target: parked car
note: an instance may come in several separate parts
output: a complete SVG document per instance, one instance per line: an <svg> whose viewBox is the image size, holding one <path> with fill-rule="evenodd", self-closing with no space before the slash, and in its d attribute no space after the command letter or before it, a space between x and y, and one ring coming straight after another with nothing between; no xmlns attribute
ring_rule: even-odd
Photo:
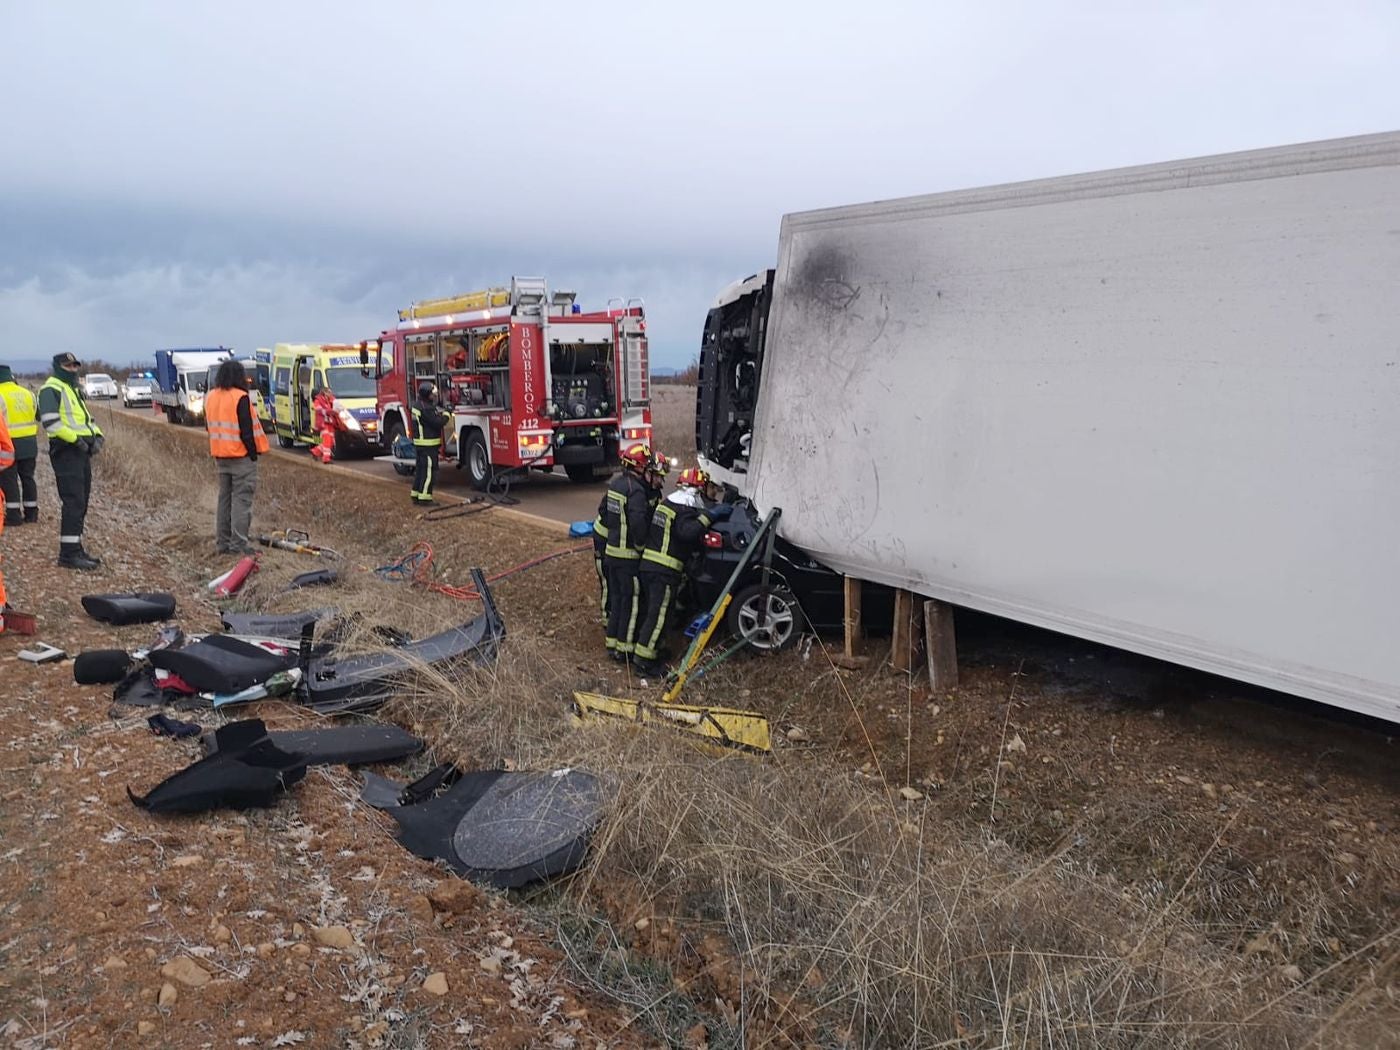
<svg viewBox="0 0 1400 1050"><path fill-rule="evenodd" d="M153 385L152 380L144 377L133 376L121 387L121 399L124 405L128 407L139 405L150 405L152 401L152 393Z"/></svg>
<svg viewBox="0 0 1400 1050"><path fill-rule="evenodd" d="M765 585L762 564L752 564L736 585L726 617L726 627L736 639L745 639L753 649L776 652L795 643L804 631L835 633L844 630L844 578L780 536L775 538ZM759 516L746 500L739 500L729 520L717 522L707 536L691 575L691 602L698 611L711 608L759 526ZM888 630L893 614L893 593L889 588L867 582L863 586L862 620L866 629Z"/></svg>
<svg viewBox="0 0 1400 1050"><path fill-rule="evenodd" d="M118 387L114 379L109 375L101 373L89 373L82 378L82 387L84 396L89 399L105 398L116 399L119 395Z"/></svg>

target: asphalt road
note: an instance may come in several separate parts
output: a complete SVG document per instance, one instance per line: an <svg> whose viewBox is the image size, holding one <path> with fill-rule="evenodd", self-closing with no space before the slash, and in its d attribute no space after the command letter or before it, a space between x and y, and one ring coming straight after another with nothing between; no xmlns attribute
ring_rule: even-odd
<svg viewBox="0 0 1400 1050"><path fill-rule="evenodd" d="M593 518L604 489L604 483L578 484L571 482L561 473L557 476L533 472L525 476L518 476L509 484L508 497L518 501L515 509L564 523ZM466 499L478 494L472 487L465 471L458 471L452 463L444 462L434 490L441 495ZM397 476L390 462L370 459L337 460L340 466L369 475L393 479L402 483L405 493L410 489L411 478ZM124 408L119 402L101 401L92 405L100 421L101 413L108 408L126 415L157 419L150 407ZM273 455L309 458L309 448L286 450L279 448L274 437L271 441Z"/></svg>

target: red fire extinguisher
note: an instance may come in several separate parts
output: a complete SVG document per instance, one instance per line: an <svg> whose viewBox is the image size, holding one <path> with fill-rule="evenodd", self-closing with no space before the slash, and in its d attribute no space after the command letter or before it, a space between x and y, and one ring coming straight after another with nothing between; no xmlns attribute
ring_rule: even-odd
<svg viewBox="0 0 1400 1050"><path fill-rule="evenodd" d="M258 570L258 559L256 555L249 555L242 558L214 589L215 595L219 597L228 597L234 594L239 590L250 575Z"/></svg>

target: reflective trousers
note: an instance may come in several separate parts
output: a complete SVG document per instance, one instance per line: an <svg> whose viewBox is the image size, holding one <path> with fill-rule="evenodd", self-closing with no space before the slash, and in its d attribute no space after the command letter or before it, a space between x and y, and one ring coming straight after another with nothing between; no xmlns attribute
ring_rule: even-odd
<svg viewBox="0 0 1400 1050"><path fill-rule="evenodd" d="M681 575L674 571L643 563L638 575L640 614L635 640L635 654L645 660L657 660L668 620L675 607L676 594L681 582Z"/></svg>
<svg viewBox="0 0 1400 1050"><path fill-rule="evenodd" d="M0 473L0 492L4 493L5 517L7 524L18 524L22 522L36 522L38 518L37 486L35 479L36 458L17 459L14 466Z"/></svg>
<svg viewBox="0 0 1400 1050"><path fill-rule="evenodd" d="M60 548L73 548L81 545L91 488L91 458L86 449L70 443L53 441L50 446L51 463L61 504L60 533Z"/></svg>
<svg viewBox="0 0 1400 1050"><path fill-rule="evenodd" d="M634 637L637 624L639 603L638 584L638 561L634 559L624 559L605 556L603 560L606 579L608 610L606 634L606 647L610 650L626 654L632 653L634 649Z"/></svg>
<svg viewBox="0 0 1400 1050"><path fill-rule="evenodd" d="M416 460L415 465L414 483L411 495L414 500L420 502L431 502L437 470L437 464L440 445L434 444L430 446L415 445Z"/></svg>

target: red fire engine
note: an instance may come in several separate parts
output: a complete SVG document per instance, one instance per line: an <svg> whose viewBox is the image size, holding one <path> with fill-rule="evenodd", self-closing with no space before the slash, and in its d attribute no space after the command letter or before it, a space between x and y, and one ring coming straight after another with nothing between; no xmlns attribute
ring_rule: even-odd
<svg viewBox="0 0 1400 1050"><path fill-rule="evenodd" d="M397 439L412 432L411 404L422 381L436 383L442 407L454 416L446 450L468 471L473 486L484 490L498 471L523 468L549 472L561 466L572 481L587 482L609 478L617 469L620 444L651 440L646 322L641 299L611 300L606 310L581 313L572 292L548 290L542 278L514 277L509 288L493 288L445 299L422 301L400 311L397 328L380 334L377 393L381 430L399 473L412 473L412 453Z"/></svg>

